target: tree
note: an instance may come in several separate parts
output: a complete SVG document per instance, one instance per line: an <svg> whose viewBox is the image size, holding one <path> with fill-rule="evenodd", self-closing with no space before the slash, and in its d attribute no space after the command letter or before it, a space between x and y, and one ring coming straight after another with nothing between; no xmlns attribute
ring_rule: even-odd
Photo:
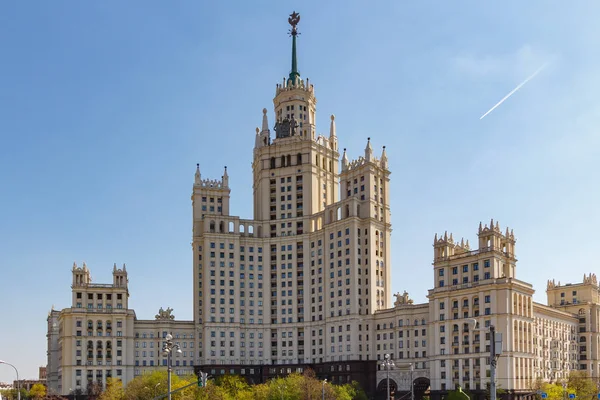
<svg viewBox="0 0 600 400"><path fill-rule="evenodd" d="M86 392L87 395L89 400L92 400L97 399L102 392L102 386L96 382L92 381L91 380L88 384Z"/></svg>
<svg viewBox="0 0 600 400"><path fill-rule="evenodd" d="M101 400L122 400L124 397L124 392L122 382L120 379L109 377L106 382L106 388L104 392L103 391L99 398Z"/></svg>
<svg viewBox="0 0 600 400"><path fill-rule="evenodd" d="M561 385L559 384L543 383L540 390L545 393L547 394L547 400L563 400L563 389Z"/></svg>
<svg viewBox="0 0 600 400"><path fill-rule="evenodd" d="M583 400L590 400L596 397L596 386L586 371L575 370L570 372L568 377L567 384L568 392L576 395L578 399Z"/></svg>
<svg viewBox="0 0 600 400"><path fill-rule="evenodd" d="M250 387L243 377L236 375L224 375L217 380L217 385L221 387L229 397L238 399L237 398L245 392L249 391Z"/></svg>
<svg viewBox="0 0 600 400"><path fill-rule="evenodd" d="M229 400L230 398L226 393L224 389L218 386L213 382L209 381L206 386L198 389L195 399L198 400Z"/></svg>
<svg viewBox="0 0 600 400"><path fill-rule="evenodd" d="M46 387L42 384L37 383L32 386L29 393L29 396L34 398L35 399L40 399L46 396Z"/></svg>

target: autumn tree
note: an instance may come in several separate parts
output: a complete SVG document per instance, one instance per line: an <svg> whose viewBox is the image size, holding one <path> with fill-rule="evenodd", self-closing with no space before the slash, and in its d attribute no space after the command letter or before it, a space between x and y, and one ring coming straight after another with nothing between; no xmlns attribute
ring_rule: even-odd
<svg viewBox="0 0 600 400"><path fill-rule="evenodd" d="M167 393L167 370L159 370L151 373L143 374L136 377L128 383L124 393L124 400L145 400ZM172 373L171 386L172 392L185 386L197 382L197 378L193 375L180 377ZM176 392L172 394L172 399L177 400L184 400L193 399L196 394L196 387L192 386Z"/></svg>
<svg viewBox="0 0 600 400"><path fill-rule="evenodd" d="M29 393L29 396L35 399L40 399L46 396L46 387L42 384L37 383L32 386Z"/></svg>
<svg viewBox="0 0 600 400"><path fill-rule="evenodd" d="M541 385L541 389L540 390L545 393L546 393L547 397L547 399L545 400L563 400L563 389L562 385L554 383L554 384L545 382Z"/></svg>
<svg viewBox="0 0 600 400"><path fill-rule="evenodd" d="M99 400L122 400L124 397L124 392L122 383L121 379L109 377L106 381L106 389L100 394Z"/></svg>
<svg viewBox="0 0 600 400"><path fill-rule="evenodd" d="M250 387L246 381L242 376L238 375L224 375L217 380L217 385L223 389L226 395L231 398L236 399L244 393L249 391Z"/></svg>
<svg viewBox="0 0 600 400"><path fill-rule="evenodd" d="M596 385L586 371L579 370L575 370L570 372L567 381L567 386L569 393L574 393L578 399L583 400L590 400L596 397L597 391Z"/></svg>

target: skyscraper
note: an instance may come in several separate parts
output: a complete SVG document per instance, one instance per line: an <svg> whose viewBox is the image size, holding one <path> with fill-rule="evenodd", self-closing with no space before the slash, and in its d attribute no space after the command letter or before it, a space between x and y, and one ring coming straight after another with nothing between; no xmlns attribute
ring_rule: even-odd
<svg viewBox="0 0 600 400"><path fill-rule="evenodd" d="M377 158L367 137L363 157L350 161L344 148L341 163L334 115L330 117L329 136L316 135L316 87L298 73L297 40L299 14L293 13L290 17L292 45L291 72L275 89L273 136L269 123L267 109L263 109L261 129L257 128L253 156L253 220L247 220L231 215L229 178L226 167L220 180L202 179L199 165L196 171L193 195L194 320L202 334L199 345L200 365L222 365L235 369L255 365L317 365L353 361L353 368L358 374L372 357L369 341L369 325L363 318L389 306L390 293L389 244L391 228L389 198L389 172L385 147Z"/></svg>

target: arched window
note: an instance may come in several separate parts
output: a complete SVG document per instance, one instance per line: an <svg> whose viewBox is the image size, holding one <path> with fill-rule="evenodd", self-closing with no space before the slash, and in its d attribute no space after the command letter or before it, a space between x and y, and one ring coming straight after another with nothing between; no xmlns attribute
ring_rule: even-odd
<svg viewBox="0 0 600 400"><path fill-rule="evenodd" d="M291 166L291 155L287 155L287 164L286 164L287 166Z"/></svg>
<svg viewBox="0 0 600 400"><path fill-rule="evenodd" d="M222 221L220 221L219 226L220 227L219 230L220 233L224 233L224 222Z"/></svg>
<svg viewBox="0 0 600 400"><path fill-rule="evenodd" d="M320 156L316 155L315 161L317 168L319 165L319 157Z"/></svg>
<svg viewBox="0 0 600 400"><path fill-rule="evenodd" d="M302 163L302 155L303 154L299 153L297 155L297 165L301 165Z"/></svg>
<svg viewBox="0 0 600 400"><path fill-rule="evenodd" d="M235 228L234 226L234 222L229 222L229 233L233 233Z"/></svg>
<svg viewBox="0 0 600 400"><path fill-rule="evenodd" d="M270 162L270 168L272 169L276 168L275 159L274 157L271 157Z"/></svg>
<svg viewBox="0 0 600 400"><path fill-rule="evenodd" d="M282 155L281 158L281 167L285 167L286 166L285 161L286 163L286 159L285 156Z"/></svg>

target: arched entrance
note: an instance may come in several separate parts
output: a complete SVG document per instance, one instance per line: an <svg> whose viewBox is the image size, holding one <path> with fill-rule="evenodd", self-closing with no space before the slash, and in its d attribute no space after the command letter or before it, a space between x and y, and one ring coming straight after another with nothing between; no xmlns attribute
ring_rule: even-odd
<svg viewBox="0 0 600 400"><path fill-rule="evenodd" d="M425 377L418 377L420 378L416 378L413 382L414 389L414 399L417 400L422 400L424 396L428 395L429 390L430 386L430 379Z"/></svg>
<svg viewBox="0 0 600 400"><path fill-rule="evenodd" d="M377 399L386 399L387 393L387 379L383 378L378 385L377 390ZM389 381L390 390L390 394L394 393L395 394L399 391L397 390L398 386L397 384L394 380L390 378Z"/></svg>

